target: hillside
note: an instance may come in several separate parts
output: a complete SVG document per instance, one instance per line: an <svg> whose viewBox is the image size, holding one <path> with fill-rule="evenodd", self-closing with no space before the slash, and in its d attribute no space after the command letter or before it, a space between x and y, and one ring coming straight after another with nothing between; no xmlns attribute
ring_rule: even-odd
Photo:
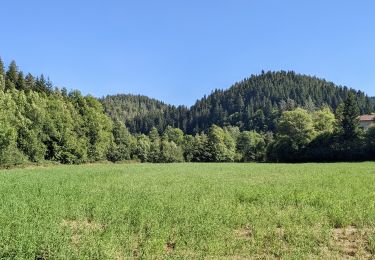
<svg viewBox="0 0 375 260"><path fill-rule="evenodd" d="M169 125L183 129L186 128L187 122L186 123L187 118L188 108L181 106L177 107L166 104L158 100L141 95L119 94L120 95L107 96L99 100L104 104L105 112L112 118L124 122L131 132L141 132L148 133L154 126L161 131Z"/></svg>
<svg viewBox="0 0 375 260"><path fill-rule="evenodd" d="M111 117L124 121L132 132L149 132L152 126L156 126L161 131L168 125L180 128L187 133L196 133L207 129L213 124L221 126L229 125L238 126L243 130L274 131L276 122L282 111L299 106L311 110L324 106L328 106L334 111L346 98L349 92L355 92L361 113L371 113L374 109L374 99L370 100L363 92L336 85L323 79L284 71L270 72L254 75L235 84L226 90L215 90L210 95L199 100L189 109L183 106L177 107L165 104L159 101L142 96L122 95L108 96L102 100L106 111Z"/></svg>
<svg viewBox="0 0 375 260"><path fill-rule="evenodd" d="M132 160L157 163L166 162L222 162L245 161L297 162L316 161L340 161L373 160L375 148L372 141L375 133L373 130L367 132L359 131L358 116L362 113L373 113L372 101L364 93L335 85L320 79L296 74L292 72L270 72L250 77L226 90L216 90L210 95L199 100L192 107L174 106L143 96L126 95L108 96L100 100L91 96L84 96L78 91L69 91L56 87L42 75L38 77L29 74L25 75L17 66L15 62L11 62L6 71L0 58L0 167L10 167L14 165L30 163L57 162L71 164L94 162L102 160L117 161ZM323 106L330 106L334 111L344 99L345 103L335 116L328 108L316 109ZM230 128L225 126L238 126L238 128ZM244 130L257 130L252 132ZM272 131L275 135L267 132Z"/></svg>

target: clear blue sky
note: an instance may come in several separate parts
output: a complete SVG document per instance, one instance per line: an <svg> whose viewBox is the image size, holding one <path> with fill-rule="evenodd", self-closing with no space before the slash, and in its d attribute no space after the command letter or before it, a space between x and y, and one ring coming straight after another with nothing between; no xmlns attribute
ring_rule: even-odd
<svg viewBox="0 0 375 260"><path fill-rule="evenodd" d="M21 70L35 74L43 73L51 78L54 84L99 96L118 93L138 93L157 98L169 103L191 105L199 98L217 88L227 88L233 83L263 70L294 70L300 73L319 76L336 83L363 90L370 95L375 95L375 1L371 0L305 0L181 0L136 1L116 0L97 1L93 0L35 1L2 1L1 6L1 23L0 55L6 63L15 58Z"/></svg>

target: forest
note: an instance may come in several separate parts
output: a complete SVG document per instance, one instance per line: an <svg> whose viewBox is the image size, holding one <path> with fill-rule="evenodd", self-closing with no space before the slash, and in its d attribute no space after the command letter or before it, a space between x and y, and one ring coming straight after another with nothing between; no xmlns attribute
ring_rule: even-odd
<svg viewBox="0 0 375 260"><path fill-rule="evenodd" d="M324 80L291 72L263 72L235 84L227 90L217 90L199 100L191 107L181 106L175 107L145 96L127 95L107 96L99 99L90 95L84 96L77 90L69 91L65 88L58 88L47 78L42 75L35 77L29 73L25 75L13 60L6 69L0 58L0 166L5 167L29 163L56 162L66 164L76 164L106 160L114 162L123 161L135 161L156 163L181 162L291 162L326 161L362 161L375 159L375 127L365 131L359 127L359 115L374 113L374 98L367 97L365 93L333 84Z"/></svg>
<svg viewBox="0 0 375 260"><path fill-rule="evenodd" d="M129 95L123 95L107 96L101 100L107 113L113 118L124 122L130 131L134 133L147 133L155 126L161 133L168 125L181 129L184 133L195 134L206 130L214 124L221 127L228 126L237 126L242 130L262 132L276 132L277 122L284 111L302 107L309 111L328 106L334 112L350 93L355 94L361 114L370 114L374 109L374 99L370 99L363 92L345 87L337 86L333 83L320 79L291 72L279 71L281 72L263 72L259 75L254 75L247 79L235 84L227 90L214 90L210 95L199 100L191 107L167 105L160 101L143 96Z"/></svg>

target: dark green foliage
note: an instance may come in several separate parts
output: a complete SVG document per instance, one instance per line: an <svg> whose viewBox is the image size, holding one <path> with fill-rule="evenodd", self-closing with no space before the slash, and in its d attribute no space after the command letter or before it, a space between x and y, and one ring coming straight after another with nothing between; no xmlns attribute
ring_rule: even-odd
<svg viewBox="0 0 375 260"><path fill-rule="evenodd" d="M357 101L359 105L361 113L368 113L372 111L372 108L368 106L369 99L361 92L356 92L345 87L339 87L327 81L312 77L281 71L283 72L270 72L255 76L236 84L226 91L218 90L214 91L211 95L197 102L190 110L189 126L186 132L200 131L206 129L212 124L223 126L227 124L242 126L243 130L271 131L275 131L275 121L279 116L279 111L293 110L296 106L312 108L312 103L316 107L321 107L326 105L335 110L342 101L346 99L348 93L355 93ZM239 111L238 100L242 96L244 106Z"/></svg>
<svg viewBox="0 0 375 260"><path fill-rule="evenodd" d="M170 106L156 100L141 96L126 95L110 96L99 100L91 96L84 96L78 91L59 90L53 86L51 81L42 76L35 78L30 74L25 76L13 61L6 72L0 58L0 166L9 166L29 162L39 163L45 161L52 161L69 164L108 160L113 162L131 160L154 163L173 162L199 162L270 161L285 162L374 160L374 130L370 129L367 133L359 129L358 114L372 112L372 100L366 97L363 93L339 87L320 79L299 75L292 72L265 73L249 78L225 91L216 90L210 96L205 97L190 108ZM337 112L336 116L331 112L334 108Z"/></svg>
<svg viewBox="0 0 375 260"><path fill-rule="evenodd" d="M124 125L124 124L118 121L115 121L113 127L112 134L113 132L113 141L110 146L107 156L108 160L115 162L120 161L129 160L131 159L132 151L134 148L136 140L134 138L129 132Z"/></svg>
<svg viewBox="0 0 375 260"><path fill-rule="evenodd" d="M5 75L5 71L4 64L0 56L0 75Z"/></svg>
<svg viewBox="0 0 375 260"><path fill-rule="evenodd" d="M237 150L241 156L240 161L248 162L253 161L262 161L265 159L266 147L266 143L264 137L260 134L253 131L249 132L250 131L245 131L241 133L240 134L237 140Z"/></svg>
<svg viewBox="0 0 375 260"><path fill-rule="evenodd" d="M214 162L227 162L234 161L235 155L235 142L228 132L217 126L213 124L208 131L207 137L208 137L207 145L209 157L208 160Z"/></svg>
<svg viewBox="0 0 375 260"><path fill-rule="evenodd" d="M12 61L9 66L8 70L6 73L6 84L5 88L8 90L16 88L16 85L18 81L18 68L15 61Z"/></svg>
<svg viewBox="0 0 375 260"><path fill-rule="evenodd" d="M161 161L161 142L159 134L156 128L154 126L149 133L150 146L150 150L148 156L148 161L151 162L156 163Z"/></svg>
<svg viewBox="0 0 375 260"><path fill-rule="evenodd" d="M292 111L285 111L282 115L279 121L278 128L278 135L283 139L287 138L291 144L293 149L297 150L302 148L306 145L311 142L311 141L316 135L313 122L312 117L306 110L299 108Z"/></svg>
<svg viewBox="0 0 375 260"><path fill-rule="evenodd" d="M186 162L190 162L194 160L195 158L196 151L195 138L191 135L185 135L183 141L182 148L183 146L183 155L184 159Z"/></svg>
<svg viewBox="0 0 375 260"><path fill-rule="evenodd" d="M134 153L134 157L135 159L139 159L142 162L147 162L149 157L150 149L150 141L148 137L146 135L142 134L137 137L137 142L133 152Z"/></svg>
<svg viewBox="0 0 375 260"><path fill-rule="evenodd" d="M359 119L360 111L355 97L354 94L350 93L347 98L343 104L339 109L338 113L340 126L341 127L340 129L344 139L348 139L351 140L355 139L358 135L359 129Z"/></svg>
<svg viewBox="0 0 375 260"><path fill-rule="evenodd" d="M104 105L106 113L111 116L111 118L119 120L125 123L129 130L134 133L149 133L154 126L160 133L168 126L170 126L182 129L186 129L187 121L187 108L183 106L175 107L176 106L167 105L160 101L139 95L116 95L114 96L108 96L100 100Z"/></svg>
<svg viewBox="0 0 375 260"><path fill-rule="evenodd" d="M169 142L173 142L178 145L182 145L184 138L184 134L182 130L177 128L173 128L169 126L165 129L163 136L163 139L169 141Z"/></svg>
<svg viewBox="0 0 375 260"><path fill-rule="evenodd" d="M53 91L52 83L42 77L35 79L30 73L25 77L18 69L15 62L12 61L6 74L6 88L0 88L0 130L1 160L0 165L13 165L27 161L40 162L47 160L70 164L105 159L113 139L112 122L109 117L105 115L102 105L98 100L92 97L83 97L77 92L73 92L68 96L63 96L59 90ZM121 156L125 156L121 150Z"/></svg>
<svg viewBox="0 0 375 260"><path fill-rule="evenodd" d="M161 142L160 151L160 162L170 163L175 162L182 162L184 161L183 152L182 148L172 141L168 141L164 140Z"/></svg>
<svg viewBox="0 0 375 260"><path fill-rule="evenodd" d="M0 91L4 91L5 87L5 75L4 64L0 56Z"/></svg>
<svg viewBox="0 0 375 260"><path fill-rule="evenodd" d="M375 110L375 97L371 97L370 100L370 105L373 109L374 112Z"/></svg>
<svg viewBox="0 0 375 260"><path fill-rule="evenodd" d="M26 88L26 84L24 76L22 71L20 71L18 75L18 78L16 84L16 88L19 90L25 90Z"/></svg>
<svg viewBox="0 0 375 260"><path fill-rule="evenodd" d="M372 127L367 131L366 136L366 140L367 154L371 154L371 155L375 154L375 127Z"/></svg>
<svg viewBox="0 0 375 260"><path fill-rule="evenodd" d="M155 126L161 133L168 125L179 128L186 133L193 134L208 130L214 124L223 127L228 125L237 126L242 130L255 130L259 132L276 131L276 124L282 112L293 110L298 107L302 107L311 112L322 107L328 107L334 112L350 93L354 94L361 113L366 115L374 110L374 103L362 92L339 86L321 79L289 72L282 71L280 72L269 72L251 77L235 84L227 90L216 90L210 95L201 99L188 109L182 106L178 107L167 105L159 101L142 96L124 95L108 96L102 100L107 113L112 117L125 122L131 132L138 133L138 132L147 133Z"/></svg>

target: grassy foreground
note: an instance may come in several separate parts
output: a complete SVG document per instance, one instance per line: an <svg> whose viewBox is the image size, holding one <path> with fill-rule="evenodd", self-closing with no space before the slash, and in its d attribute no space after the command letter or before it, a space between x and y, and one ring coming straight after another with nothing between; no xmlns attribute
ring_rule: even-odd
<svg viewBox="0 0 375 260"><path fill-rule="evenodd" d="M75 259L174 258L279 258L330 258L354 256L360 258L370 258L375 252L375 163L303 164L298 165L272 164L108 164L4 170L0 171L0 258L22 258L35 259L62 258Z"/></svg>

